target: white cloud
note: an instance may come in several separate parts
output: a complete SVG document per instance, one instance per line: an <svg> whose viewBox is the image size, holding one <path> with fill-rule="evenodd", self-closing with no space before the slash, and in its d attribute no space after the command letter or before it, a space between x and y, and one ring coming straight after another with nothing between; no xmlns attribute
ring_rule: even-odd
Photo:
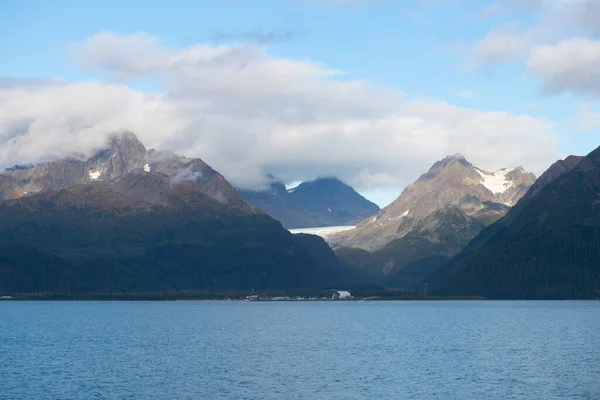
<svg viewBox="0 0 600 400"><path fill-rule="evenodd" d="M548 92L554 92L558 93L570 91L587 97L600 98L600 41L596 41L582 37L562 40L554 45L537 46L533 49L527 64L528 71L542 78L544 89Z"/></svg>
<svg viewBox="0 0 600 400"><path fill-rule="evenodd" d="M342 72L314 63L274 57L258 46L216 46L200 45L182 49L164 48L155 37L145 34L127 36L105 33L93 37L78 46L77 59L80 65L101 70L120 80L149 77L161 78L165 88L164 93L147 93L129 88L124 84L105 84L96 82L43 85L0 84L0 165L33 162L74 152L88 152L102 143L105 133L123 129L133 130L150 147L172 150L190 156L200 157L237 184L256 185L269 171L287 182L334 174L361 190L389 187L401 188L422 173L435 161L451 153L460 152L485 169L521 164L539 174L558 157L552 125L529 116L461 108L442 102L406 99L400 92L361 81L345 80Z"/></svg>
<svg viewBox="0 0 600 400"><path fill-rule="evenodd" d="M485 8L480 14L487 16L498 14L511 18L511 22L494 26L473 48L473 59L481 65L497 64L512 61L524 61L534 46L542 44L550 44L578 33L579 35L600 34L600 27L597 22L600 18L600 0L511 0L494 3Z"/></svg>
<svg viewBox="0 0 600 400"><path fill-rule="evenodd" d="M157 38L145 33L141 33L130 35L120 35L110 32L104 32L88 38L85 42L73 48L76 60L81 66L105 69L116 74L117 78L126 79L139 77L158 72L167 66L168 54L164 54L163 50L160 46Z"/></svg>
<svg viewBox="0 0 600 400"><path fill-rule="evenodd" d="M587 97L598 97L600 93L600 73L598 72L600 64L600 43L594 39L600 35L600 0L510 0L492 4L482 11L483 15L502 15L528 22L513 22L495 26L473 47L470 63L479 67L514 62L526 69L529 73L542 79L543 89L546 93L570 92Z"/></svg>
<svg viewBox="0 0 600 400"><path fill-rule="evenodd" d="M73 84L69 83L53 84L41 83L35 86L31 82L24 85L17 84L0 89L0 165L40 161L73 153L85 153L104 144L106 133L128 129L149 133L149 139L163 135L176 134L182 125L172 102L166 101L164 95L147 94L132 90L126 86L97 83L93 82ZM154 139L150 144L158 144L161 142Z"/></svg>
<svg viewBox="0 0 600 400"><path fill-rule="evenodd" d="M496 27L486 34L474 47L472 56L476 65L480 65L500 64L519 60L524 58L533 44L542 37L542 31L536 28L522 29L513 23Z"/></svg>

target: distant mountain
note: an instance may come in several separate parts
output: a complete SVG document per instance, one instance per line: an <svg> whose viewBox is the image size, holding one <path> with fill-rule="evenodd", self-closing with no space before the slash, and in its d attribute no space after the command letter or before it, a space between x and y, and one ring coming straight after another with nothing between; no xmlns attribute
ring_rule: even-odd
<svg viewBox="0 0 600 400"><path fill-rule="evenodd" d="M188 158L169 153L158 152L154 150L147 151L145 147L133 133L127 132L109 136L106 147L99 150L90 158L81 160L70 158L28 166L15 166L0 173L0 199L12 199L37 193L69 188L79 184L108 181L122 176L136 169L169 175L175 180L192 181L203 192L223 204L251 211L252 207L242 200L235 190L224 177L198 158Z"/></svg>
<svg viewBox="0 0 600 400"><path fill-rule="evenodd" d="M332 226L354 225L366 217L377 214L379 207L359 194L351 187L336 178L320 178L313 181L301 183L298 187L286 191L285 185L271 177L272 181L267 188L256 190L240 190L239 192L244 199L279 221L288 229L297 228L306 228Z"/></svg>
<svg viewBox="0 0 600 400"><path fill-rule="evenodd" d="M108 148L85 160L63 160L39 165L12 168L0 174L0 183L5 199L0 205L0 294L118 292L193 290L255 290L318 289L345 285L352 279L353 273L343 268L328 245L320 237L309 235L291 235L281 224L245 202L222 176L200 160L146 150L132 134L111 137Z"/></svg>
<svg viewBox="0 0 600 400"><path fill-rule="evenodd" d="M477 231L482 224L488 224L503 216L534 183L535 175L524 171L522 167L502 169L492 173L473 166L462 155L453 155L435 163L426 174L422 175L416 182L408 186L397 199L374 216L361 222L354 230L342 233L331 240L335 247L353 247L374 250L380 249L394 240L402 238L410 232L420 232L434 242L440 242L448 222L454 222L460 225L459 231L466 231L465 238L471 235L469 226L473 224L473 230Z"/></svg>
<svg viewBox="0 0 600 400"><path fill-rule="evenodd" d="M557 162L546 172L516 206L501 220L483 230L459 255L429 279L435 287L434 292L440 294L476 294L493 298L600 298L600 148L585 157L572 157Z"/></svg>
<svg viewBox="0 0 600 400"><path fill-rule="evenodd" d="M456 254L487 225L504 216L509 209L522 197L535 181L535 175L524 171L522 167L506 168L491 172L475 167L458 153L437 162L413 184L409 185L395 201L380 211L378 215L363 221L354 229L330 236L326 239L335 248L338 255L348 265L356 267L356 259L365 264L370 259L370 268L384 275L399 274L401 269L419 260L434 257L436 266ZM357 252L356 248L373 252L370 256L354 257Z"/></svg>

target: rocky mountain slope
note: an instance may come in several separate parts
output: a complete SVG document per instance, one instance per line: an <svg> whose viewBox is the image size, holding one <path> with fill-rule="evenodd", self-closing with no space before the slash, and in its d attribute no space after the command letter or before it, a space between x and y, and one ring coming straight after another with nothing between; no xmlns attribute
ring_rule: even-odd
<svg viewBox="0 0 600 400"><path fill-rule="evenodd" d="M395 201L380 211L378 215L361 222L357 228L326 238L339 256L348 265L356 267L357 260L383 275L398 274L401 269L419 260L434 257L437 265L456 254L487 225L500 218L523 196L535 181L535 176L519 167L502 169L494 172L489 172L471 165L462 155L454 155L437 162L413 184L409 185ZM371 255L362 254L359 249L370 251Z"/></svg>
<svg viewBox="0 0 600 400"><path fill-rule="evenodd" d="M420 232L428 235L431 241L438 242L447 221L452 220L455 224L452 230L466 231L466 237L471 235L469 226L473 224L474 231L482 224L488 224L503 216L525 193L535 181L535 176L524 171L522 167L502 169L494 172L489 172L473 166L462 155L453 155L435 163L427 173L422 175L416 182L408 186L397 199L374 216L361 222L356 229L341 234L331 239L332 245L336 247L354 247L369 250L377 250L394 240L402 238L410 232Z"/></svg>
<svg viewBox="0 0 600 400"><path fill-rule="evenodd" d="M278 222L244 201L224 178L201 160L146 150L133 134L111 136L108 147L86 160L61 160L33 166L11 168L0 175L3 200L0 205L0 293L9 295L20 293L66 293L198 290L259 290L316 289L347 285L353 275L343 268L328 245L321 238L310 235L292 235Z"/></svg>
<svg viewBox="0 0 600 400"><path fill-rule="evenodd" d="M66 293L154 291L165 290L229 290L321 288L346 282L347 276L331 250L321 238L305 235L294 236L285 230L278 222L259 212L252 213L220 203L204 193L191 181L174 182L168 175L136 169L109 181L89 183L55 191L44 192L0 203L0 293L9 294L32 292L41 293L55 292Z"/></svg>
<svg viewBox="0 0 600 400"><path fill-rule="evenodd" d="M67 158L32 166L15 166L0 173L0 199L12 199L37 193L69 188L79 184L108 181L122 176L136 169L141 169L147 172L155 172L168 175L174 181L186 180L193 183L203 192L223 204L251 211L252 207L242 200L235 190L224 177L198 158L188 158L169 153L158 152L154 150L147 151L145 147L132 132L109 136L106 148L101 149L88 159Z"/></svg>
<svg viewBox="0 0 600 400"><path fill-rule="evenodd" d="M429 279L437 282L435 292L439 294L476 294L494 298L595 298L600 296L600 148L585 157L572 157L557 162L546 172L516 206L511 209L506 217L483 230L458 256Z"/></svg>
<svg viewBox="0 0 600 400"><path fill-rule="evenodd" d="M268 188L260 190L240 190L241 196L247 201L281 222L287 229L335 226L354 225L365 218L377 214L379 207L366 199L349 186L335 178L319 178L313 181L301 183L298 187L286 191L285 185L271 177L272 181Z"/></svg>

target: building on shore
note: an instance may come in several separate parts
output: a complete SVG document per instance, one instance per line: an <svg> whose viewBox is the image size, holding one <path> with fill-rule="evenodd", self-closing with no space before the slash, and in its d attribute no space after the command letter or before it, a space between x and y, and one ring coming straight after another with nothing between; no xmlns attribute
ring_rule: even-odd
<svg viewBox="0 0 600 400"><path fill-rule="evenodd" d="M332 300L336 300L349 299L352 297L350 292L346 291L334 291L332 294Z"/></svg>

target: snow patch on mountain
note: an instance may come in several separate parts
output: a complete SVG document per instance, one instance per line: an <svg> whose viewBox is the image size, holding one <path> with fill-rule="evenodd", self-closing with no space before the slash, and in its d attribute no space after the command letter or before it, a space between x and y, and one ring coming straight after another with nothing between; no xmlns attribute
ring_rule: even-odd
<svg viewBox="0 0 600 400"><path fill-rule="evenodd" d="M149 173L151 171L150 167L148 163L146 163L143 167L143 169L144 171Z"/></svg>
<svg viewBox="0 0 600 400"><path fill-rule="evenodd" d="M96 180L100 177L101 173L100 171L90 171L89 174L90 179L95 180Z"/></svg>
<svg viewBox="0 0 600 400"><path fill-rule="evenodd" d="M483 179L482 185L495 194L503 193L514 185L512 182L506 179L506 175L516 168L506 168L500 169L491 173L475 168L475 170Z"/></svg>

